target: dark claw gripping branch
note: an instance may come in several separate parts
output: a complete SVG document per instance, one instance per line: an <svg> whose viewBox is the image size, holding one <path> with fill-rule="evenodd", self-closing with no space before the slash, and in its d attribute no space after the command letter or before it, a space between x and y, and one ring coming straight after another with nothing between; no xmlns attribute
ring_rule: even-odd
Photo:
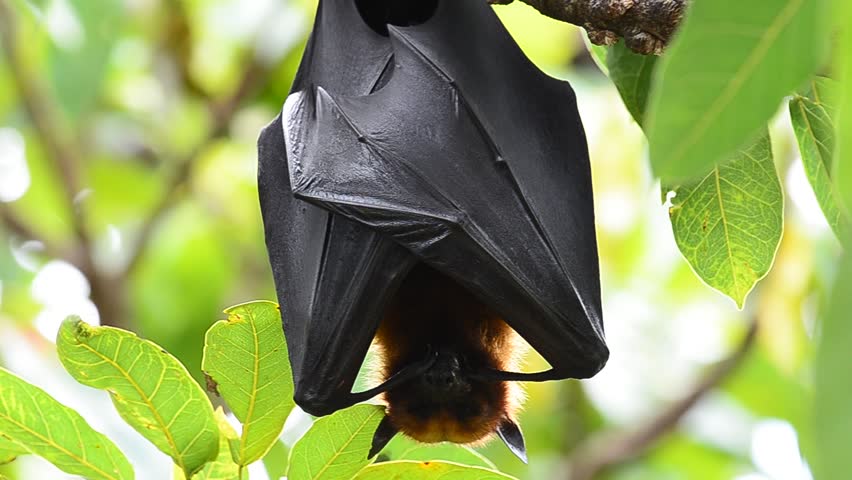
<svg viewBox="0 0 852 480"><path fill-rule="evenodd" d="M523 460L526 455L516 416L522 398L516 382L591 377L603 367L609 354L604 340L590 170L586 141L570 84L544 75L528 60L483 0L321 0L312 34L284 110L261 134L259 145L259 189L268 250L276 284L295 383L295 401L309 414L325 415L382 393L388 414L374 436L373 456L399 431L423 442L477 443L497 434ZM376 341L380 385L360 393L351 390L369 346ZM523 340L550 362L551 370L532 373L518 371Z"/></svg>

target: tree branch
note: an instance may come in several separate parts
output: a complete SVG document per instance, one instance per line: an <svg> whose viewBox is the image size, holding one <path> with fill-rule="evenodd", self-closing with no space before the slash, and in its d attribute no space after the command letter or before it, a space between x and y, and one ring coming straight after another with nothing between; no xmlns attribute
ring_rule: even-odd
<svg viewBox="0 0 852 480"><path fill-rule="evenodd" d="M59 248L41 236L15 214L8 204L0 202L0 224L4 230L20 240L25 241L32 240L37 241L43 245L43 253L54 258L61 258L71 263L76 265L80 263L79 253Z"/></svg>
<svg viewBox="0 0 852 480"><path fill-rule="evenodd" d="M687 0L522 0L546 16L583 27L587 30L591 42L600 45L612 45L620 38L624 38L627 46L637 53L646 54L660 54L671 39L684 14ZM489 0L494 4L508 4L514 0Z"/></svg>
<svg viewBox="0 0 852 480"><path fill-rule="evenodd" d="M249 97L265 76L266 70L259 62L254 61L244 72L233 93L221 101L211 103L209 108L212 119L212 126L207 136L187 154L176 162L178 166L168 182L165 191L159 202L144 221L139 231L127 264L120 276L125 278L135 270L143 257L154 231L171 208L186 189L197 161L201 154L216 140L225 136L231 119L244 100Z"/></svg>
<svg viewBox="0 0 852 480"><path fill-rule="evenodd" d="M39 238L31 228L21 221L11 210L6 203L0 202L0 221L2 221L3 226L6 231L24 240L38 240Z"/></svg>
<svg viewBox="0 0 852 480"><path fill-rule="evenodd" d="M646 451L665 434L674 428L685 414L706 394L718 386L729 377L746 356L755 342L758 326L757 319L752 319L747 332L742 341L730 355L712 367L705 377L683 396L646 423L635 430L623 432L600 434L587 441L572 455L570 480L593 480L600 473L609 467L623 463L640 455Z"/></svg>
<svg viewBox="0 0 852 480"><path fill-rule="evenodd" d="M29 66L20 54L14 12L7 0L0 0L0 42L23 105L39 138L61 179L76 241L70 255L59 255L59 250L51 249L49 253L72 262L86 275L91 285L91 299L98 307L103 324L126 327L125 280L137 265L144 254L154 231L189 182L196 161L212 142L226 135L230 120L241 104L255 89L264 76L265 68L256 60L247 68L233 93L220 101L209 99L211 127L207 137L176 163L177 168L167 183L166 193L143 223L125 269L115 274L103 271L94 262L92 240L86 228L85 212L76 204L81 188L79 170L85 157L75 139L59 120L61 115L39 76ZM37 238L32 230L5 206L0 205L0 219L8 230L24 238Z"/></svg>
<svg viewBox="0 0 852 480"><path fill-rule="evenodd" d="M79 167L82 163L82 157L76 144L57 121L61 117L50 98L39 76L32 71L20 55L17 39L18 35L14 15L6 0L0 0L0 37L9 68L24 107L51 160L59 173L74 232L81 246L88 252L91 246L91 240L85 226L84 211L77 206L77 197L81 191L79 177ZM93 268L90 253L87 253L82 260L86 263L84 267L91 272Z"/></svg>
<svg viewBox="0 0 852 480"><path fill-rule="evenodd" d="M81 191L79 170L84 158L76 141L59 121L61 114L38 75L33 71L20 54L16 18L7 0L0 0L0 41L9 69L25 110L50 160L59 174L76 242L73 251L73 258L65 257L78 267L90 282L92 300L98 308L102 323L107 325L124 326L123 304L118 298L121 294L110 276L98 269L93 257L92 240L87 230L85 213L78 203L78 196ZM8 212L4 216L6 225L30 236L28 229Z"/></svg>

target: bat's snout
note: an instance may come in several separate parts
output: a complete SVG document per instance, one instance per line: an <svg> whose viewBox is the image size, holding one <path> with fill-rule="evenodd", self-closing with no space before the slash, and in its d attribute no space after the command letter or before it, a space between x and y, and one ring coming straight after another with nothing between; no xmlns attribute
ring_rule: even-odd
<svg viewBox="0 0 852 480"><path fill-rule="evenodd" d="M460 360L455 353L447 351L439 351L434 362L430 368L422 375L421 380L426 390L437 397L444 397L463 394L470 391L471 386L468 380L463 373Z"/></svg>

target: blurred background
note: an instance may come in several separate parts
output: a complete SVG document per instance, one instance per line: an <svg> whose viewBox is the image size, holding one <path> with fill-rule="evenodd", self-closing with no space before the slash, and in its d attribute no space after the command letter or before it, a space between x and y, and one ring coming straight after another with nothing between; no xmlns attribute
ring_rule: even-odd
<svg viewBox="0 0 852 480"><path fill-rule="evenodd" d="M275 298L265 250L256 189L256 139L261 128L280 111L301 56L317 4L311 0L0 0L0 29L3 33L0 61L0 364L79 410L88 421L127 451L140 479L168 479L170 461L119 420L105 393L76 384L59 365L53 343L60 321L70 313L87 321L131 329L177 355L199 380L203 334L227 306L250 300ZM776 162L786 193L786 227L774 268L750 295L744 311L697 279L677 250L658 183L650 176L643 133L627 114L613 86L589 58L580 29L545 17L520 2L494 8L528 56L546 73L570 81L577 92L592 159L606 329L612 357L595 379L527 385L528 399L522 418L531 465L520 464L498 440L480 450L504 471L525 479L674 479L811 480L804 456L811 447L812 341L816 315L839 250L804 176L784 105L773 128ZM36 457L24 457L0 470L11 479L73 479ZM311 420L297 411L285 427L284 440L291 443ZM252 478L267 478L260 466L252 469ZM540 359L532 357L527 368L539 368Z"/></svg>

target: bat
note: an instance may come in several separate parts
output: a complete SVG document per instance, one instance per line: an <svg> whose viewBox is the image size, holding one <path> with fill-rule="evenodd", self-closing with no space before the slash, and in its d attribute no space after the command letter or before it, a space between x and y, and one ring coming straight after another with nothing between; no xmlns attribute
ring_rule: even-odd
<svg viewBox="0 0 852 480"><path fill-rule="evenodd" d="M323 416L381 394L387 406L386 415L374 434L372 457L398 432L424 442L476 443L497 435L525 462L524 441L516 418L522 395L516 382L592 377L605 365L608 355L601 314L600 285L588 148L571 85L543 74L527 59L484 0L320 0L314 27L290 93L279 116L262 131L259 141L258 185L265 235L293 372L296 403L313 415ZM357 393L351 390L370 345L376 342L379 385ZM540 372L519 372L518 355L524 342L537 351L552 367Z"/></svg>
<svg viewBox="0 0 852 480"><path fill-rule="evenodd" d="M399 431L414 439L428 443L446 440L463 444L480 443L495 432L504 437L516 432L517 441L506 442L524 460L523 442L515 418L523 399L523 393L515 382L494 381L478 373L517 369L526 346L498 313L450 278L424 263L419 263L409 272L388 306L375 338L381 369L377 372L379 379L386 379L431 353L434 357L430 367L416 380L409 381L383 393L388 412L378 431L371 454L376 452Z"/></svg>

